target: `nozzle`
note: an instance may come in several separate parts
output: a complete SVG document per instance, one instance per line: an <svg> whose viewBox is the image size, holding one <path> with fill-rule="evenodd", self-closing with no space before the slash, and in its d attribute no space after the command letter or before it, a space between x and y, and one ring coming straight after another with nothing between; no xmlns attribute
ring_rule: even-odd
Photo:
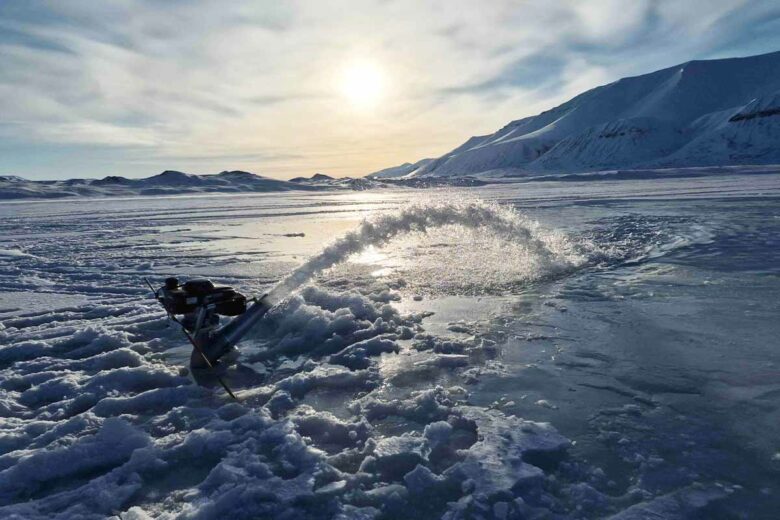
<svg viewBox="0 0 780 520"><path fill-rule="evenodd" d="M223 342L225 349L236 345L265 314L271 307L266 301L264 295L250 306L244 313L233 320L220 330L218 335Z"/></svg>
<svg viewBox="0 0 780 520"><path fill-rule="evenodd" d="M266 313L272 307L266 303L264 297L256 301L242 314L234 319L208 338L207 343L201 346L204 353L209 359L210 363L215 363L223 356L231 351L236 345ZM197 358L193 357L193 362L198 362Z"/></svg>

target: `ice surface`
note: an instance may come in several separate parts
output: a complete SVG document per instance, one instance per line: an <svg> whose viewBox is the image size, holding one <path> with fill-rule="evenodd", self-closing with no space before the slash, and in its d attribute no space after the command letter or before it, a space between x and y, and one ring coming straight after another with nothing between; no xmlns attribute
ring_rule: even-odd
<svg viewBox="0 0 780 520"><path fill-rule="evenodd" d="M778 505L776 439L770 434L780 411L775 344L777 303L778 177L767 173L742 177L581 182L479 188L484 203L453 193L419 195L389 190L379 199L370 194L316 194L156 201L70 202L0 206L2 247L27 254L0 257L0 518L296 518L641 518L661 515L673 518L771 518ZM185 276L193 270L251 294L263 294L299 264L307 279L276 306L241 344L242 358L224 374L241 399L232 403L214 380L197 386L184 368L190 352L180 332L167 324L139 277ZM471 286L446 282L459 269L469 275ZM355 232L328 248L326 236Z"/></svg>

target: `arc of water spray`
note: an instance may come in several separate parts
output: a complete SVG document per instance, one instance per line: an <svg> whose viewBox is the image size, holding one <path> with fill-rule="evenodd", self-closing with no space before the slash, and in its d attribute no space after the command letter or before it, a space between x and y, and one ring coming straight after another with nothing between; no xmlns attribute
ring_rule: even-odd
<svg viewBox="0 0 780 520"><path fill-rule="evenodd" d="M328 246L318 255L311 258L272 288L265 299L273 306L317 273L333 266L371 245L377 246L382 245L398 235L415 231L425 232L429 229L449 225L460 225L472 228L485 227L509 240L521 241L538 253L541 259L553 268L567 269L568 263L555 255L546 242L538 238L535 232L537 225L512 209L480 201L472 202L446 202L426 205L420 204L409 205L396 212L381 215L371 220L364 220L357 229L344 235Z"/></svg>

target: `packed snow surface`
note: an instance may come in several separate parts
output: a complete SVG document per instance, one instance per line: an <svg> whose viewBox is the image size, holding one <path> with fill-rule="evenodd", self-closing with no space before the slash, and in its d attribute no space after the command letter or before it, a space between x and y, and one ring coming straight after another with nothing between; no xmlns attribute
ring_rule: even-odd
<svg viewBox="0 0 780 520"><path fill-rule="evenodd" d="M773 433L780 414L777 247L780 242L780 174L744 172L740 176L528 183L457 190L265 194L250 196L4 203L0 213L0 518L173 518L504 519L537 518L772 518L778 508L780 448ZM211 376L189 373L187 340L165 318L143 284L144 275L158 283L168 276L206 276L256 296L270 291L276 304L241 345L242 357L222 374L240 398L233 402Z"/></svg>

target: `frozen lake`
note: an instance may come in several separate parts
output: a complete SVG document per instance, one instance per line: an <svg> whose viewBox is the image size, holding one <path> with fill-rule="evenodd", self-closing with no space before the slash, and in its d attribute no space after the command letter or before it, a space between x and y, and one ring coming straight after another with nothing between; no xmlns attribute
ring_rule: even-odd
<svg viewBox="0 0 780 520"><path fill-rule="evenodd" d="M269 518L604 518L777 518L780 493L780 173L688 179L524 183L455 190L406 190L0 203L0 518L15 518ZM319 274L272 310L241 346L242 358L226 375L241 401L233 403L212 380L196 386L186 368L190 348L151 298L142 278L204 276L258 296L338 237L382 216L394 236ZM395 235L403 218L474 214L482 215L479 225L449 225Z"/></svg>

